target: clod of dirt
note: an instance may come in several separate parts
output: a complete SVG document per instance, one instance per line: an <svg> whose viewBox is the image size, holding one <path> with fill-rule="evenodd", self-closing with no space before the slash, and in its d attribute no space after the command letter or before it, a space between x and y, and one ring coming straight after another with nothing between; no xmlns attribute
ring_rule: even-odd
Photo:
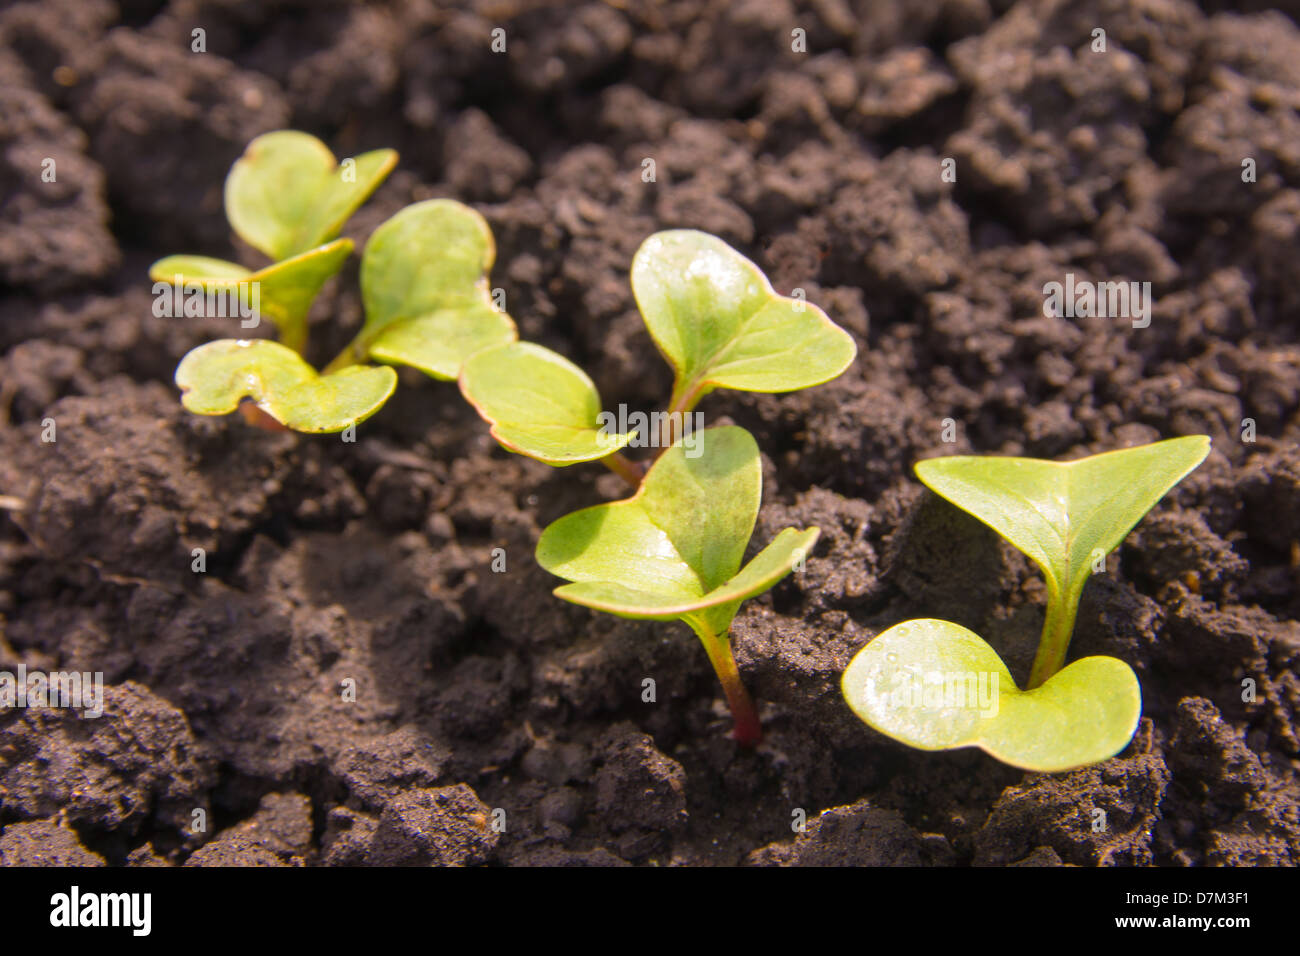
<svg viewBox="0 0 1300 956"><path fill-rule="evenodd" d="M1152 648L1152 664L1180 677L1184 694L1203 696L1217 703L1232 718L1259 721L1270 733L1273 745L1286 754L1295 755L1300 749L1295 717L1300 710L1300 676L1296 670L1300 657L1300 634L1294 622L1279 622L1257 607L1234 606L1225 611L1215 610L1208 602L1185 592L1175 591L1172 595L1162 639ZM1198 676L1190 672L1191 662L1213 655L1224 663L1210 673Z"/></svg>
<svg viewBox="0 0 1300 956"><path fill-rule="evenodd" d="M1249 574L1250 564L1233 549L1231 544L1213 532L1202 514L1194 511L1181 511L1154 515L1144 522L1133 538L1133 547L1138 557L1136 570L1158 587L1174 581L1186 581L1190 574L1200 594L1217 597L1226 594L1235 596L1237 589Z"/></svg>
<svg viewBox="0 0 1300 956"><path fill-rule="evenodd" d="M303 795L271 793L264 796L258 810L253 816L226 830L221 831L214 839L193 853L186 861L185 866L303 866L311 851L312 837L311 801Z"/></svg>
<svg viewBox="0 0 1300 956"><path fill-rule="evenodd" d="M60 812L72 823L133 835L147 825L171 833L173 839L190 840L192 815L198 808L206 812L215 769L198 744L183 713L134 681L104 688L103 716L91 719L72 709L13 709L0 714L0 802L8 813L26 817L41 817Z"/></svg>
<svg viewBox="0 0 1300 956"><path fill-rule="evenodd" d="M157 582L166 589L182 590L231 561L256 518L271 499L286 495L313 513L355 514L360 508L360 493L335 467L322 463L320 446L297 446L317 464L286 472L284 453L298 445L295 436L230 431L219 421L196 419L181 408L174 393L157 385L138 386L116 378L92 398L69 397L45 409L54 426L53 441L41 440L43 426L32 422L30 440L17 446L16 460L0 465L4 486L30 498L22 527L52 556L111 575ZM312 471L336 484L333 491L294 486Z"/></svg>
<svg viewBox="0 0 1300 956"><path fill-rule="evenodd" d="M974 87L970 125L952 136L945 149L969 175L967 180L1035 235L1046 235L1097 221L1117 181L1143 160L1148 144L1142 131L1157 115L1174 112L1182 105L1184 77L1190 65L1187 47L1200 32L1204 20L1192 3L1170 2L1131 12L1104 2L1081 4L1041 0L1016 6L984 34L956 43L949 56L960 78ZM1105 20L1107 52L1094 52L1092 30ZM1153 63L1145 70L1135 52L1140 49Z"/></svg>
<svg viewBox="0 0 1300 956"><path fill-rule="evenodd" d="M278 86L262 75L241 69L222 56L192 54L190 46L119 28L110 32L96 48L99 62L73 95L74 110L89 135L91 152L100 160L108 176L110 196L116 208L135 221L148 224L150 238L174 249L219 250L229 241L222 210L221 185L229 169L253 136L289 125L290 110ZM157 143L170 140L185 142L184 153L156 148Z"/></svg>
<svg viewBox="0 0 1300 956"><path fill-rule="evenodd" d="M575 789L568 787L561 787L544 796L538 804L538 819L544 831L549 835L555 835L561 838L566 837L580 818L584 802L581 794Z"/></svg>
<svg viewBox="0 0 1300 956"><path fill-rule="evenodd" d="M1200 784L1203 798L1209 796L1216 804L1243 807L1249 795L1264 788L1268 781L1258 756L1247 748L1240 734L1224 721L1212 703L1202 698L1186 698L1179 703L1176 729L1171 748L1170 766L1181 785L1186 776Z"/></svg>
<svg viewBox="0 0 1300 956"><path fill-rule="evenodd" d="M1023 859L1007 865L1018 867L1052 867L1065 865L1058 854L1050 847L1043 846L1036 849Z"/></svg>
<svg viewBox="0 0 1300 956"><path fill-rule="evenodd" d="M368 851L378 825L376 818L343 806L335 806L328 814L325 833L322 842L322 861L327 866L365 866Z"/></svg>
<svg viewBox="0 0 1300 956"><path fill-rule="evenodd" d="M1159 753L1139 753L1058 775L1030 774L1023 784L1007 788L995 804L985 825L974 837L976 865L1000 865L1022 860L1039 846L1050 846L1064 861L1084 865L1145 865L1153 862L1153 829L1161 817L1161 807L1171 775ZM1149 732L1150 722L1145 719L1138 731L1138 738Z"/></svg>
<svg viewBox="0 0 1300 956"><path fill-rule="evenodd" d="M410 790L389 801L382 813L368 848L365 860L368 865L391 866L462 866L485 862L500 840L500 833L495 826L494 811L480 801L474 791L463 783L450 787ZM504 820L509 827L508 812Z"/></svg>
<svg viewBox="0 0 1300 956"><path fill-rule="evenodd" d="M86 849L74 831L59 823L56 818L44 820L8 824L0 833L0 866L100 867L105 865L104 858Z"/></svg>
<svg viewBox="0 0 1300 956"><path fill-rule="evenodd" d="M0 280L14 286L25 286L46 295L106 277L121 261L117 243L108 228L109 214L103 170L87 158L87 137L55 109L41 93L30 87L24 69L7 51L0 56L0 141L6 144L0 155L0 195L5 197L0 223Z"/></svg>
<svg viewBox="0 0 1300 956"><path fill-rule="evenodd" d="M334 769L354 799L363 807L378 811L391 799L405 790L431 788L437 782L450 758L446 746L433 740L413 726L407 725L390 734L347 749L335 760Z"/></svg>
<svg viewBox="0 0 1300 956"><path fill-rule="evenodd" d="M173 865L171 861L159 855L151 843L146 843L127 854L126 865L132 867L168 867Z"/></svg>
<svg viewBox="0 0 1300 956"><path fill-rule="evenodd" d="M532 173L533 165L528 153L500 135L488 115L479 110L470 109L464 112L447 130L443 146L446 177L456 196L466 202L501 201L508 198L523 180Z"/></svg>
<svg viewBox="0 0 1300 956"><path fill-rule="evenodd" d="M530 748L521 761L522 770L530 777L558 785L587 779L591 772L592 761L588 748L577 742L558 742L539 740Z"/></svg>
<svg viewBox="0 0 1300 956"><path fill-rule="evenodd" d="M595 774L595 812L612 832L619 834L620 855L626 858L646 856L662 847L664 838L685 825L688 819L685 794L686 773L680 764L657 749L652 738L628 723L619 723L603 734L597 745L603 762Z"/></svg>
<svg viewBox="0 0 1300 956"><path fill-rule="evenodd" d="M1178 863L1231 866L1252 865L1286 866L1300 861L1300 790L1283 774L1269 768L1247 744L1241 732L1223 719L1214 704L1202 698L1186 698L1179 703L1175 733L1167 758L1173 774L1174 801L1168 812L1173 825L1161 830L1161 842L1171 842L1179 829L1183 848L1173 854ZM1199 854L1185 846L1189 837L1199 836L1203 850Z"/></svg>
<svg viewBox="0 0 1300 956"><path fill-rule="evenodd" d="M923 864L923 844L897 811L875 808L866 798L851 805L828 809L806 823L806 829L791 841L776 842L754 851L746 860L747 864L761 866L919 866Z"/></svg>

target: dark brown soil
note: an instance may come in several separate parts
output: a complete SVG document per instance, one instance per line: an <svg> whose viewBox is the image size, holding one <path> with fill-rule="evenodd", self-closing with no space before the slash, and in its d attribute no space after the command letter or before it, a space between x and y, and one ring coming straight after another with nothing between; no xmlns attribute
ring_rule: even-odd
<svg viewBox="0 0 1300 956"><path fill-rule="evenodd" d="M0 862L138 864L1292 864L1300 862L1300 271L1300 6L1154 0L671 0L644 4L471 1L454 10L415 0L360 5L316 0L41 0L0 10L0 490L22 503L0 516L0 668L101 670L110 686L103 719L33 709L0 713ZM702 410L752 429L768 460L756 549L789 523L824 529L808 568L741 611L733 643L769 735L754 753L735 748L715 677L686 627L620 621L559 602L531 553L541 527L572 508L622 493L599 469L555 470L502 452L452 386L413 376L353 442L264 432L183 412L170 378L185 350L229 333L228 321L154 318L146 266L181 251L255 259L233 243L220 208L223 176L251 136L286 125L315 132L342 155L387 145L401 150L401 167L346 230L359 240L408 201L441 194L476 203L497 233L499 284L523 332L588 367L609 406L657 407L670 380L635 311L626 275L633 251L652 230L683 225L714 231L758 260L783 292L800 287L858 339L860 359L836 382L792 396L711 395ZM1059 775L1022 774L976 752L915 753L866 729L839 698L838 673L872 635L909 615L946 617L984 633L1023 678L1042 622L1040 574L982 526L922 490L910 469L924 455L968 452L1068 456L1201 431L1214 437L1212 456L1143 522L1086 592L1071 654L1113 653L1138 670L1146 715L1131 747L1103 765ZM1153 282L1153 321L1043 318L1043 286L1065 274ZM361 321L353 266L317 303L313 356L327 358ZM956 159L957 183L940 181L943 158ZM493 28L506 29L507 53L491 52ZM191 571L193 548L206 549L207 573ZM1091 51L1093 28L1106 29L1107 52Z"/></svg>

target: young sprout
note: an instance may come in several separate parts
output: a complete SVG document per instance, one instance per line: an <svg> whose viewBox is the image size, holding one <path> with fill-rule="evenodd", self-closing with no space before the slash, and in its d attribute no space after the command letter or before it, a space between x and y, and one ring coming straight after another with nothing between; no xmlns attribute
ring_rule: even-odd
<svg viewBox="0 0 1300 956"><path fill-rule="evenodd" d="M685 622L697 634L721 682L733 715L735 740L750 747L762 738L756 707L743 686L730 648L729 627L743 601L767 590L791 572L816 542L820 529L785 529L742 570L741 563L756 521L761 495L761 466L757 444L746 430L728 425L696 432L691 448L680 442L659 457L632 498L575 511L546 527L535 552L541 567L571 582L553 592L565 600L627 618Z"/></svg>
<svg viewBox="0 0 1300 956"><path fill-rule="evenodd" d="M323 283L340 269L353 248L350 240L333 241L345 222L379 185L396 164L397 154L391 149L374 150L338 164L329 149L312 135L285 129L256 137L232 168L225 185L224 198L228 221L240 238L269 257L273 264L258 270L248 270L238 264L203 256L178 255L161 259L150 268L150 277L157 282L234 292L241 297L240 304L247 309L251 289L258 289L258 308L277 325L282 342L299 353L306 346L306 316Z"/></svg>
<svg viewBox="0 0 1300 956"><path fill-rule="evenodd" d="M683 419L709 390L725 388L763 392L791 391L820 384L844 372L857 353L852 338L813 304L776 294L758 267L716 237L693 230L674 230L653 234L643 242L633 260L631 282L649 333L677 373L668 414L655 413L662 425L659 435L643 437L666 449L684 435ZM463 394L492 426L491 432L506 449L558 466L598 459L636 487L642 470L619 452L634 436L599 428L600 399L589 378L570 362L542 347L519 344L482 352L465 364L460 383Z"/></svg>
<svg viewBox="0 0 1300 956"><path fill-rule="evenodd" d="M391 368L358 364L367 361L409 365L441 380L455 379L465 358L482 348L515 340L516 332L512 318L493 307L487 276L495 255L489 226L476 211L450 200L433 200L408 206L377 228L367 243L362 257L361 284L366 320L355 340L320 375L288 347L265 341L220 340L195 349L186 356L175 374L185 408L199 414L225 414L237 407L243 397L251 397L268 416L291 429L304 432L337 432L366 419L384 403L395 388L396 374Z"/></svg>
<svg viewBox="0 0 1300 956"><path fill-rule="evenodd" d="M987 524L1037 563L1044 574L1049 592L1045 622L1026 691L1019 690L997 653L977 634L950 622L933 619L911 620L890 628L861 650L843 674L842 691L854 712L874 729L918 749L939 750L975 745L1007 764L1031 770L1056 771L1099 762L1123 750L1135 731L1141 708L1140 687L1129 665L1111 657L1088 657L1063 668L1083 587L1091 574L1171 488L1202 462L1211 447L1208 436L1190 436L1059 463L1034 459L962 456L931 459L917 464L917 475L933 491Z"/></svg>
<svg viewBox="0 0 1300 956"><path fill-rule="evenodd" d="M816 306L801 299L777 295L761 269L715 236L686 228L656 233L645 240L633 258L631 280L634 295L651 337L676 374L668 411L689 413L704 395L717 388L769 393L794 391L830 381L849 367L857 351L852 338Z"/></svg>
<svg viewBox="0 0 1300 956"><path fill-rule="evenodd" d="M638 490L631 499L578 511L547 527L536 550L541 566L572 582L554 593L567 600L629 618L683 621L697 633L721 681L735 720L734 738L750 746L762 737L756 711L740 680L730 648L729 627L742 601L773 586L814 543L819 531L786 529L742 571L740 565L756 519L761 489L761 469L756 444L746 431L731 426L687 434L682 421L704 395L717 387L780 393L820 384L845 371L857 351L852 339L813 304L776 294L758 267L715 237L688 229L653 234L640 247L632 263L632 288L651 336L677 375L660 433L646 438L667 449L647 473L620 452L637 436L603 427L600 397L589 377L565 358L530 343L511 343L481 351L466 360L460 376L461 391L491 426L491 433L507 449L558 467L598 459Z"/></svg>
<svg viewBox="0 0 1300 956"><path fill-rule="evenodd" d="M779 582L816 541L819 529L786 529L743 570L739 567L755 524L761 492L761 468L757 447L750 433L735 427L692 431L680 426L702 396L719 387L766 392L790 391L822 383L845 371L857 351L852 339L813 304L776 294L759 268L714 236L690 230L674 230L649 236L633 258L632 288L652 337L677 374L669 409L657 434L642 437L666 449L647 473L621 453L637 434L615 431L603 418L600 397L589 376L562 356L535 344L514 342L484 349L466 359L459 374L462 393L490 425L492 435L509 450L557 467L599 460L638 490L630 499L580 510L549 525L538 542L537 559L544 568L571 581L554 592L566 600L629 618L683 621L695 631L719 676L733 715L735 740L750 746L762 738L757 713L741 682L730 648L729 627L742 602Z"/></svg>

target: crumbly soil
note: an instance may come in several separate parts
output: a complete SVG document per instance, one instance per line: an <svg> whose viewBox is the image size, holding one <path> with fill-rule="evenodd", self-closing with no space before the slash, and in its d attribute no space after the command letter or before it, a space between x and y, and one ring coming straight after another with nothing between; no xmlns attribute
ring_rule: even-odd
<svg viewBox="0 0 1300 956"><path fill-rule="evenodd" d="M418 0L357 5L316 0L39 0L0 10L0 446L0 526L0 669L102 671L108 686L102 719L35 709L0 713L0 862L158 865L575 864L1191 865L1300 863L1300 442L1300 27L1300 5L1159 0L668 0L646 3L470 1L453 10ZM856 337L860 357L838 381L788 397L715 393L701 410L753 430L765 455L764 505L753 549L792 523L823 529L806 569L743 608L732 634L742 675L761 705L766 743L738 750L707 658L686 627L623 621L559 602L531 554L541 528L566 511L624 493L596 467L555 470L501 451L452 386L413 375L352 442L267 432L182 411L170 375L189 347L231 333L228 319L155 318L146 267L164 253L193 252L259 261L231 237L220 208L223 176L253 135L287 125L316 133L341 155L392 145L402 164L345 231L359 240L406 202L443 194L474 203L492 223L500 255L493 277L524 334L584 364L610 407L658 408L671 382L636 313L626 276L633 251L652 230L685 225L715 232L759 261L782 292L800 288ZM1099 766L1050 776L1016 771L974 751L922 754L882 738L855 719L838 694L839 672L872 635L909 616L946 617L985 634L1023 680L1042 624L1042 576L980 524L923 490L910 470L918 457L969 452L1070 457L1190 432L1213 436L1211 457L1148 516L1086 590L1071 653L1121 656L1142 680L1144 719L1130 748ZM1152 282L1152 320L1044 318L1043 286L1065 276ZM312 358L328 358L360 323L355 261L314 308Z"/></svg>

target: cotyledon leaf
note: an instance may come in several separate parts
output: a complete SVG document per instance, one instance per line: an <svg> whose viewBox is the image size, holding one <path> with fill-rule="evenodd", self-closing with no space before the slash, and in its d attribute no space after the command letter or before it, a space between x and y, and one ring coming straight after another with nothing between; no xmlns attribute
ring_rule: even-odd
<svg viewBox="0 0 1300 956"><path fill-rule="evenodd" d="M587 508L558 519L544 530L537 547L537 559L543 568L574 583L557 588L557 597L624 617L660 620L682 619L705 638L725 634L742 600L763 592L787 575L817 540L819 529L785 529L742 570L740 566L756 520L761 490L761 465L755 440L742 428L727 426L699 431L698 457L690 457L681 442L666 451L649 470L636 494L629 499Z"/></svg>
<svg viewBox="0 0 1300 956"><path fill-rule="evenodd" d="M235 411L244 397L253 399L260 409L291 430L310 433L337 433L377 412L396 387L396 372L388 366L352 366L327 375L319 374L293 350L269 340L218 340L195 348L183 358L174 375L185 407L196 414L221 415Z"/></svg>
<svg viewBox="0 0 1300 956"><path fill-rule="evenodd" d="M511 317L494 306L487 279L495 258L495 246L487 222L474 210L453 200L437 199L409 205L375 230L362 253L361 282L366 322L351 348L353 357L409 365L439 379L456 380L465 359L479 350L516 340L517 332Z"/></svg>
<svg viewBox="0 0 1300 956"><path fill-rule="evenodd" d="M593 382L578 366L547 348L528 342L512 342L475 352L464 362L459 379L461 392L491 426L491 434L507 448L557 467L603 458L626 445L634 436L602 427L600 397Z"/></svg>
<svg viewBox="0 0 1300 956"><path fill-rule="evenodd" d="M1099 762L1122 751L1134 734L1142 710L1138 680L1129 666L1114 657L1088 657L1075 661L1032 690L1020 691L999 655L978 635L952 622L920 618L893 626L872 640L854 658L842 675L842 694L856 715L874 729L911 747L933 751L975 746L1010 766L1042 772L1062 771Z"/></svg>
<svg viewBox="0 0 1300 956"><path fill-rule="evenodd" d="M312 303L325 282L339 271L354 246L350 239L339 239L255 271L225 260L193 255L174 255L159 260L150 267L150 278L156 283L168 283L180 289L185 315L224 311L244 329L255 328L264 314L277 326L283 344L300 352L306 340L308 314ZM155 295L172 294L156 287ZM190 303L201 312L190 312ZM212 294L222 294L219 302Z"/></svg>
<svg viewBox="0 0 1300 956"><path fill-rule="evenodd" d="M1053 593L1076 597L1088 578L1088 568L1096 556L1110 553L1165 494L1205 459L1211 446L1208 436L1188 436L1062 462L1017 457L957 456L929 459L916 464L916 474L929 488L994 529L1040 566Z"/></svg>
<svg viewBox="0 0 1300 956"><path fill-rule="evenodd" d="M792 391L823 383L839 375L850 365L857 351L852 338L813 303L777 294L760 268L717 237L696 230L682 229L657 232L645 240L633 258L631 280L634 296L653 340L675 371L674 402L719 388L766 392Z"/></svg>
<svg viewBox="0 0 1300 956"><path fill-rule="evenodd" d="M225 182L224 195L227 217L238 236L276 261L293 257L333 239L347 220L374 191L397 163L397 153L390 149L378 149L339 163L321 140L301 131L279 130L256 137L233 166Z"/></svg>

